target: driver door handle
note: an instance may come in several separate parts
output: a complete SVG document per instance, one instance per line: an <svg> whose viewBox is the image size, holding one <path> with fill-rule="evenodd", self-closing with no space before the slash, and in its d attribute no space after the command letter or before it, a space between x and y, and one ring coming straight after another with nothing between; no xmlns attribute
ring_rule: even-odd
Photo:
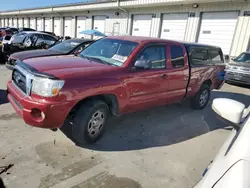
<svg viewBox="0 0 250 188"><path fill-rule="evenodd" d="M167 74L163 74L162 73L161 78L166 79L168 77Z"/></svg>

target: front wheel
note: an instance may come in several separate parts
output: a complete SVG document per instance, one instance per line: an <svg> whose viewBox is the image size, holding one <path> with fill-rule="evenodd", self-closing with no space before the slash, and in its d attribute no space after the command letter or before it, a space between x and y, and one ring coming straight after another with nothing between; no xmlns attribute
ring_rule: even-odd
<svg viewBox="0 0 250 188"><path fill-rule="evenodd" d="M109 114L109 109L106 103L98 100L99 101L88 101L81 106L77 111L73 121L72 128L72 135L76 142L82 144L88 144L96 142L101 136L103 133L105 129L105 125L106 125Z"/></svg>
<svg viewBox="0 0 250 188"><path fill-rule="evenodd" d="M191 102L194 109L199 109L197 110L205 108L209 100L210 96L210 89L208 85L202 85L199 91L196 95L192 100Z"/></svg>

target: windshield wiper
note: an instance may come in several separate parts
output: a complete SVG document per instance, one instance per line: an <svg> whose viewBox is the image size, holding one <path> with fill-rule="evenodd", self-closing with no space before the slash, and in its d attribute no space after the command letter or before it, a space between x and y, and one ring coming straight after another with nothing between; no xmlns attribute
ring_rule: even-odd
<svg viewBox="0 0 250 188"><path fill-rule="evenodd" d="M90 57L88 58L96 60L104 64L111 65L111 64L99 58L95 57Z"/></svg>
<svg viewBox="0 0 250 188"><path fill-rule="evenodd" d="M90 61L92 60L87 56L80 54L75 54L75 56L78 56L86 59Z"/></svg>

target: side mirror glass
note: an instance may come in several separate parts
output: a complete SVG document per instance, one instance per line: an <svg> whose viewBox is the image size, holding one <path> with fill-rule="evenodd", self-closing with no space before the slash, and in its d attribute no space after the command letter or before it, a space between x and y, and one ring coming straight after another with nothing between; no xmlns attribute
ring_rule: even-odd
<svg viewBox="0 0 250 188"><path fill-rule="evenodd" d="M218 99L214 99L212 105L212 109L224 120L226 120L234 125L238 125L240 124L243 117L243 114L245 109L245 105L237 101L231 99L221 98L216 98Z"/></svg>
<svg viewBox="0 0 250 188"><path fill-rule="evenodd" d="M140 59L142 60L137 60L134 65L135 68L138 69L150 69L152 64L153 63L149 60L148 60Z"/></svg>

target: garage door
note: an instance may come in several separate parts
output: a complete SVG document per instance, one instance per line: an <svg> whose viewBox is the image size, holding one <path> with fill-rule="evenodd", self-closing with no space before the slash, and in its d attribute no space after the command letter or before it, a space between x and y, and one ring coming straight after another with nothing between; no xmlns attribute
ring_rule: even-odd
<svg viewBox="0 0 250 188"><path fill-rule="evenodd" d="M43 31L43 23L42 18L37 18L37 31Z"/></svg>
<svg viewBox="0 0 250 188"><path fill-rule="evenodd" d="M1 26L4 27L5 26L4 19L1 19Z"/></svg>
<svg viewBox="0 0 250 188"><path fill-rule="evenodd" d="M100 32L105 33L105 28L106 16L94 16L94 29L100 31Z"/></svg>
<svg viewBox="0 0 250 188"><path fill-rule="evenodd" d="M9 24L9 23L8 19L5 19L5 26L6 28Z"/></svg>
<svg viewBox="0 0 250 188"><path fill-rule="evenodd" d="M36 29L36 22L35 18L30 18L30 28L35 29Z"/></svg>
<svg viewBox="0 0 250 188"><path fill-rule="evenodd" d="M57 36L61 36L61 29L60 18L56 17L55 19L54 17L54 32Z"/></svg>
<svg viewBox="0 0 250 188"><path fill-rule="evenodd" d="M22 18L18 18L18 25L19 29L21 27L23 27L23 19Z"/></svg>
<svg viewBox="0 0 250 188"><path fill-rule="evenodd" d="M134 15L133 18L133 22L132 35L135 36L148 36L146 37L150 36L151 29L152 15Z"/></svg>
<svg viewBox="0 0 250 188"><path fill-rule="evenodd" d="M64 20L64 36L68 36L72 37L72 31L71 33L72 29L72 17L65 17Z"/></svg>
<svg viewBox="0 0 250 188"><path fill-rule="evenodd" d="M179 14L164 14L163 16L161 34L161 38L174 40L178 40L183 41L185 36L186 28L187 24L188 14L186 13L181 13Z"/></svg>
<svg viewBox="0 0 250 188"><path fill-rule="evenodd" d="M215 13L204 13L202 14L202 18L199 35L198 42L201 43L219 46L222 48L224 54L229 54L237 22L238 12L217 12Z"/></svg>
<svg viewBox="0 0 250 188"><path fill-rule="evenodd" d="M52 32L51 23L51 18L45 18L45 25L44 23L45 29L43 30L50 32Z"/></svg>
<svg viewBox="0 0 250 188"><path fill-rule="evenodd" d="M12 18L9 18L8 21L8 25L6 26L12 27L13 25L12 20L13 22Z"/></svg>
<svg viewBox="0 0 250 188"><path fill-rule="evenodd" d="M77 38L80 38L85 36L82 34L80 34L80 32L86 29L86 17L77 17Z"/></svg>
<svg viewBox="0 0 250 188"><path fill-rule="evenodd" d="M18 27L18 22L17 18L14 18L13 20L14 24L13 22L14 27Z"/></svg>
<svg viewBox="0 0 250 188"><path fill-rule="evenodd" d="M26 18L24 18L24 27L26 28L30 27L28 25L28 19Z"/></svg>

